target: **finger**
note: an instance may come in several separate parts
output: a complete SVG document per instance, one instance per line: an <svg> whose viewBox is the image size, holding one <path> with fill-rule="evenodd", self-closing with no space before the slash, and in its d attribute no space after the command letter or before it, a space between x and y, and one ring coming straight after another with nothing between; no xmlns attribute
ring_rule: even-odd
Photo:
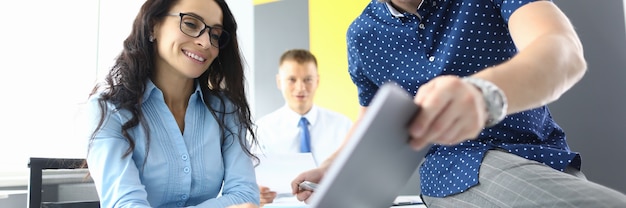
<svg viewBox="0 0 626 208"><path fill-rule="evenodd" d="M276 197L277 193L275 192L269 192L265 194L263 194L261 195L260 200L261 203L272 203L273 201Z"/></svg>
<svg viewBox="0 0 626 208"><path fill-rule="evenodd" d="M259 191L262 193L269 192L270 191L269 187L263 186L259 186Z"/></svg>
<svg viewBox="0 0 626 208"><path fill-rule="evenodd" d="M259 195L263 198L268 199L274 199L277 194L277 192L271 191L269 192L262 193Z"/></svg>
<svg viewBox="0 0 626 208"><path fill-rule="evenodd" d="M305 203L309 202L307 201L312 194L312 192L307 190L301 190L300 192L296 194L297 199L300 201L304 201Z"/></svg>
<svg viewBox="0 0 626 208"><path fill-rule="evenodd" d="M450 108L459 109L454 112L459 113L455 121L439 139L438 143L451 145L460 143L469 139L475 138L482 129L483 129L485 117L484 108L481 104L482 100L482 95L467 90L466 93L463 93L452 103Z"/></svg>
<svg viewBox="0 0 626 208"><path fill-rule="evenodd" d="M454 123L454 121L458 119L459 112L454 112L457 110L450 106L450 103L447 103L447 106L441 110L437 117L434 118L426 131L423 135L421 139L429 143L433 143L443 135L447 130L451 128Z"/></svg>
<svg viewBox="0 0 626 208"><path fill-rule="evenodd" d="M468 140L469 139L475 139L482 129L482 125L468 117L465 118L458 118L440 138L434 142L445 145L455 145Z"/></svg>
<svg viewBox="0 0 626 208"><path fill-rule="evenodd" d="M466 91L459 96L453 104L455 109L460 109L457 119L442 136L438 139L438 143L446 145L454 145L468 140L469 139L473 139L484 129L485 113L484 106L481 105L483 101L482 95L473 92L474 88L470 88L470 91Z"/></svg>
<svg viewBox="0 0 626 208"><path fill-rule="evenodd" d="M424 148L428 143L427 141L420 138L413 138L409 140L409 145L413 150L418 151Z"/></svg>
<svg viewBox="0 0 626 208"><path fill-rule="evenodd" d="M446 145L454 145L466 140L481 130L482 126L479 121L482 117L477 110L477 98L472 93L468 93L461 87L455 89L457 95L453 98L443 110L441 114L433 121L431 126L425 134L423 139L435 143Z"/></svg>
<svg viewBox="0 0 626 208"><path fill-rule="evenodd" d="M299 175L291 182L292 194L298 194L300 191L299 184L305 181L304 176L305 173L303 173Z"/></svg>
<svg viewBox="0 0 626 208"><path fill-rule="evenodd" d="M481 123L475 121L480 120L482 115L479 110L482 101L482 97L476 89L464 82L459 77L451 76L445 76L431 81L428 88L420 89L419 93L427 95L415 97L417 101L422 102L421 106L423 111L426 116L434 116L430 122L423 124L424 128L421 139L426 141L413 142L412 145L417 146L422 144L435 142L446 145L459 143L466 140L470 136L475 136L482 127ZM433 113L438 110L441 112Z"/></svg>
<svg viewBox="0 0 626 208"><path fill-rule="evenodd" d="M432 137L432 133L430 133L432 128L432 124L424 124L429 121L424 121L424 118L417 118L423 116L417 116L412 122L410 128L409 126L409 131L410 137L409 139L411 148L412 148L417 151L421 149L428 144L431 143Z"/></svg>
<svg viewBox="0 0 626 208"><path fill-rule="evenodd" d="M424 108L423 109L422 104L424 101L425 97L424 93L420 93L424 91L429 91L430 85L426 84L425 84L421 87L420 87L413 100L416 105L420 106L420 110L419 111L414 117L412 121L410 122L409 127L409 132L411 136L417 138L421 137L424 132L426 128L424 125L424 118L418 119L418 117L423 116Z"/></svg>
<svg viewBox="0 0 626 208"><path fill-rule="evenodd" d="M443 82L438 83L427 83L426 88L420 88L416 97L415 102L419 105L421 109L417 116L412 120L410 127L410 131L412 138L420 138L424 136L428 131L434 131L431 129L434 120L440 115L447 106L451 99L451 93L445 91L445 87Z"/></svg>
<svg viewBox="0 0 626 208"><path fill-rule="evenodd" d="M449 110L449 98L443 97L444 100L435 98L433 99L427 98L424 102L433 104L426 104L426 107L423 107L420 113L412 123L419 126L423 126L419 134L411 134L411 147L416 150L422 149L426 145L434 142L434 140L441 136L452 123L455 118L455 113ZM434 107L429 107L430 105Z"/></svg>
<svg viewBox="0 0 626 208"><path fill-rule="evenodd" d="M455 140L458 138L460 132L463 127L460 121L461 119L457 117L451 124L447 129L446 131L442 133L439 137L434 140L433 143L441 144L444 145L453 145Z"/></svg>

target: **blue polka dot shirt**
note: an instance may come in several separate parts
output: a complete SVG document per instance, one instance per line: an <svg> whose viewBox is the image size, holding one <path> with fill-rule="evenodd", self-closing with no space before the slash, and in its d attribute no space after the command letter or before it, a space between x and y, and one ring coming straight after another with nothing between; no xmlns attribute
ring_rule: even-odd
<svg viewBox="0 0 626 208"><path fill-rule="evenodd" d="M347 32L349 71L352 81L357 85L360 105L367 106L381 85L390 81L395 82L414 96L420 85L440 75L468 76L488 67L496 65L508 60L518 52L507 29L507 21L516 9L534 0L424 0L418 9L418 15L399 12L389 5L372 0L360 15L351 24ZM528 159L538 161L558 170L563 170L569 165L580 170L580 157L578 153L570 151L563 131L554 121L547 106L537 108L509 115L499 124L490 128L485 128L475 140L469 140L454 146L433 145L420 169L422 195L436 197L443 197L462 192L479 183L478 173L483 157L488 150L499 148Z"/></svg>

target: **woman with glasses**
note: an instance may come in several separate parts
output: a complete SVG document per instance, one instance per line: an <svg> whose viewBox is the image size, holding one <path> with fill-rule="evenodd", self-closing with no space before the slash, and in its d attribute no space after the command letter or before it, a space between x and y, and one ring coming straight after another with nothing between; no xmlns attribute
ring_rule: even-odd
<svg viewBox="0 0 626 208"><path fill-rule="evenodd" d="M97 85L90 96L86 111L88 116L85 121L92 129L84 136L90 139L87 163L98 192L102 207L226 207L237 205L244 207L257 207L259 203L259 193L254 174L253 161L258 160L249 151L246 137L249 132L253 142L257 142L253 133L249 106L245 94L243 66L236 35L237 25L225 0L181 0L177 1L161 0L147 0L141 8L134 22L131 33L123 43L123 49L102 84Z"/></svg>

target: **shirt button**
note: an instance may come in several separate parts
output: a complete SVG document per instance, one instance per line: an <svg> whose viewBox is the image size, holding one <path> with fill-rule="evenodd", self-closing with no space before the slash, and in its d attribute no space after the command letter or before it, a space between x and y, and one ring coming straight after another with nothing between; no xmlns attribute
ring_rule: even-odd
<svg viewBox="0 0 626 208"><path fill-rule="evenodd" d="M183 202L177 202L177 206L180 207L182 207L183 206Z"/></svg>
<svg viewBox="0 0 626 208"><path fill-rule="evenodd" d="M425 29L425 25L421 23L420 23L418 27L421 29Z"/></svg>
<svg viewBox="0 0 626 208"><path fill-rule="evenodd" d="M188 155L186 154L185 154L181 156L181 158L184 162L185 161L188 159Z"/></svg>
<svg viewBox="0 0 626 208"><path fill-rule="evenodd" d="M186 173L189 173L190 172L190 168L188 167L186 167L182 170Z"/></svg>
<svg viewBox="0 0 626 208"><path fill-rule="evenodd" d="M430 62L432 62L436 59L435 58L434 56L430 56L429 59Z"/></svg>
<svg viewBox="0 0 626 208"><path fill-rule="evenodd" d="M188 195L184 194L183 195L182 194L180 198L184 200L188 199L187 198L187 196Z"/></svg>

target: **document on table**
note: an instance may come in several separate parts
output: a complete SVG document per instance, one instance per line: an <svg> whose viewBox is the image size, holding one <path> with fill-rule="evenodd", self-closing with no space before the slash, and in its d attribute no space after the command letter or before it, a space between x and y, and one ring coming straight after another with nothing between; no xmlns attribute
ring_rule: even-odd
<svg viewBox="0 0 626 208"><path fill-rule="evenodd" d="M304 202L298 201L296 197L294 196L290 196L292 197L282 198L278 198L273 201L273 203L266 204L262 207L264 208L306 208L308 207L306 203Z"/></svg>
<svg viewBox="0 0 626 208"><path fill-rule="evenodd" d="M257 154L260 160L259 164L255 169L257 182L259 185L268 187L272 190L277 192L277 198L282 197L291 197L292 195L291 182L296 176L305 171L316 168L316 163L312 154L310 153L264 153L262 154Z"/></svg>

